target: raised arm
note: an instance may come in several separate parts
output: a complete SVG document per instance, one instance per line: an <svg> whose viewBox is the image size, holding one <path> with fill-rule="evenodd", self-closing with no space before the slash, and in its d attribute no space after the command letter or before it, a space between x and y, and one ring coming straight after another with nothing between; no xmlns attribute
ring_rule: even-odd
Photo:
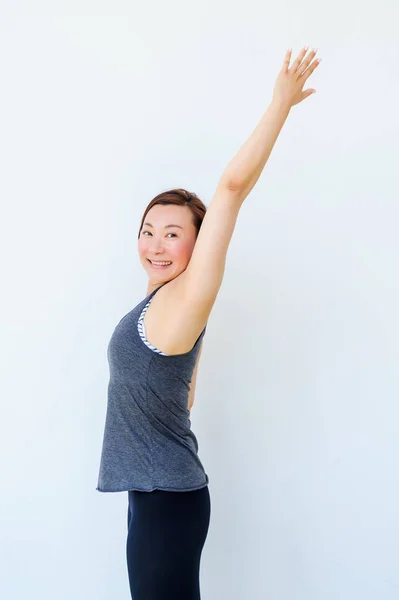
<svg viewBox="0 0 399 600"><path fill-rule="evenodd" d="M291 50L287 52L274 88L272 101L258 125L236 155L227 166L223 174L203 220L190 261L184 273L183 286L185 310L189 313L194 314L205 324L207 321L223 279L227 251L235 226L238 214L242 204L256 183L269 157L275 143L292 107L314 93L313 89L302 91L306 81L320 61L312 61L317 51L313 50L306 56L307 48L304 48L290 67Z"/></svg>
<svg viewBox="0 0 399 600"><path fill-rule="evenodd" d="M253 188L260 176L292 107L317 91L313 89L302 91L305 82L320 62L316 60L312 62L317 50L312 50L305 59L307 47L305 47L295 60L290 69L291 50L287 51L282 68L276 81L272 101L256 128L226 168L223 177L228 183L230 187L240 192L240 199L244 200Z"/></svg>

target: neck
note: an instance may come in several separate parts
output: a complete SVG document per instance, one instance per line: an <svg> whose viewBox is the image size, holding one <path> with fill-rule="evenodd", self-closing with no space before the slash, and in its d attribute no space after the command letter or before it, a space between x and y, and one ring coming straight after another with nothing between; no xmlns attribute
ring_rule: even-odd
<svg viewBox="0 0 399 600"><path fill-rule="evenodd" d="M156 289L161 285L163 284L161 283L157 283L155 284L150 282L148 283L147 292L147 296L149 295Z"/></svg>

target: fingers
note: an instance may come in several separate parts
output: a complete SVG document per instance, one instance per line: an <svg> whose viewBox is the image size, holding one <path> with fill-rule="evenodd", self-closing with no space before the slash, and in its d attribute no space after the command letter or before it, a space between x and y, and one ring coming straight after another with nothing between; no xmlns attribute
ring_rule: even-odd
<svg viewBox="0 0 399 600"><path fill-rule="evenodd" d="M303 74L308 67L311 62L316 54L318 49L314 48L300 65L298 69L301 75Z"/></svg>
<svg viewBox="0 0 399 600"><path fill-rule="evenodd" d="M303 60L307 52L309 47L305 46L301 51L296 59L292 65L291 70L292 73L298 72L301 76L305 72L311 62L316 54L319 48L313 48L306 58L307 59ZM321 61L317 61L317 63Z"/></svg>
<svg viewBox="0 0 399 600"><path fill-rule="evenodd" d="M283 65L283 71L287 71L289 67L290 61L291 59L292 49L288 49L286 53Z"/></svg>
<svg viewBox="0 0 399 600"><path fill-rule="evenodd" d="M322 59L317 59L309 66L308 66L304 72L302 72L299 78L301 81L305 82L308 78L313 72L320 63Z"/></svg>
<svg viewBox="0 0 399 600"><path fill-rule="evenodd" d="M301 51L293 63L291 68L294 73L298 68L307 52L308 48L308 46L305 46Z"/></svg>

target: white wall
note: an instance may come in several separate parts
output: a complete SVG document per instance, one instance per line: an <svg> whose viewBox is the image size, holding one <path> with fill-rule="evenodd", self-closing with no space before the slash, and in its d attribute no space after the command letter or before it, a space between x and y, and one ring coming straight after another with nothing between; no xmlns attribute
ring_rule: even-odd
<svg viewBox="0 0 399 600"><path fill-rule="evenodd" d="M160 191L179 185L197 193L208 206L223 169L254 128L269 104L286 49L292 45L295 55L305 43L318 47L322 62L306 87L315 87L318 93L293 109L258 184L243 205L229 251L224 282L210 319L199 371L192 423L202 460L210 478L211 524L201 562L201 587L203 600L389 600L398 599L399 519L398 234L398 45L396 3L335 2L269 3L259 2L110 2L2 3L0 26L0 111L2 306L1 533L0 596L9 600L121 600L130 598L125 560L127 495L96 492L108 384L107 345L116 322L145 296L148 282L137 257L137 232L144 206Z"/></svg>

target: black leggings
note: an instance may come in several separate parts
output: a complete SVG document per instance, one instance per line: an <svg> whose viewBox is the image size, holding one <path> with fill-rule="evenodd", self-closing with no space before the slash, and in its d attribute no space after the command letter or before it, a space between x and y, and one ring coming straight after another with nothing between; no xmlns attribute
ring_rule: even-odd
<svg viewBox="0 0 399 600"><path fill-rule="evenodd" d="M208 532L211 508L208 485L198 490L185 492L174 492L159 490L144 492L134 490L128 492L128 516L127 561L130 588L132 600L200 600L200 588L199 575L201 554Z"/></svg>

